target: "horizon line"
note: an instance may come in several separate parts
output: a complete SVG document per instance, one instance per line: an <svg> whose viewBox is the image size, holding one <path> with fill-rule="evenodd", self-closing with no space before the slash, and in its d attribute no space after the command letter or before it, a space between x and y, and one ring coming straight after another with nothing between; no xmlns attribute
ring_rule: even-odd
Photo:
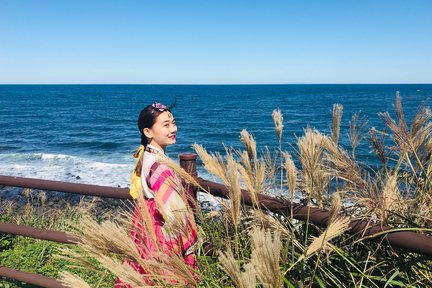
<svg viewBox="0 0 432 288"><path fill-rule="evenodd" d="M364 83L360 82L356 83L354 82L352 83L0 83L0 85L144 85L165 85L192 86L196 86L203 85L201 86L220 85L230 85L234 86L249 85L295 85L431 85L432 83L423 82L397 83L370 83L366 82Z"/></svg>

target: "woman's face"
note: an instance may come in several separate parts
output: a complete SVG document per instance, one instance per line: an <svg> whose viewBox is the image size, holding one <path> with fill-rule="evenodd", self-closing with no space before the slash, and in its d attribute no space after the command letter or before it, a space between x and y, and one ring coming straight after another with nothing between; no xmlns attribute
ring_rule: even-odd
<svg viewBox="0 0 432 288"><path fill-rule="evenodd" d="M176 137L177 127L173 115L168 111L164 111L157 117L155 122L151 128L144 128L143 132L144 132L145 136L149 139L149 144L161 149L165 150L166 146L176 143Z"/></svg>

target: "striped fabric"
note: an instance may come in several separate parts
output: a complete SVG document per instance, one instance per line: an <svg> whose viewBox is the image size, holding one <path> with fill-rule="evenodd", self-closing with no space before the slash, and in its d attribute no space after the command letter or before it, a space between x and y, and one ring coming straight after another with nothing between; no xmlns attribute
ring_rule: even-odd
<svg viewBox="0 0 432 288"><path fill-rule="evenodd" d="M183 194L180 183L176 178L173 172L165 165L155 161L149 169L142 171L148 171L148 175L141 175L142 185L151 189L153 198L145 198L141 192L141 197L136 202L130 230L130 235L136 244L137 249L143 259L149 259L156 258L158 253L162 252L169 255L175 254L184 258L185 263L196 269L196 264L195 257L193 253L193 246L197 238L197 232L193 215L188 208L186 199L182 198ZM146 269L137 263L129 261L129 265L135 270L142 274L150 273ZM118 280L114 287L133 287ZM146 151L143 157L151 157L153 152Z"/></svg>

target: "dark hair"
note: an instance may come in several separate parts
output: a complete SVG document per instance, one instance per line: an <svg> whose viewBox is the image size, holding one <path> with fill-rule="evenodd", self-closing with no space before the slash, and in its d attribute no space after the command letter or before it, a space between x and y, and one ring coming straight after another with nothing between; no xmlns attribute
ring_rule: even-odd
<svg viewBox="0 0 432 288"><path fill-rule="evenodd" d="M167 108L168 107L161 105L166 108L158 108L157 104L162 105L159 103L155 102L155 103L147 106L140 112L137 123L138 124L138 128L141 134L141 143L145 148L147 145L147 138L142 131L146 128L151 128L154 124L156 122L156 118L162 113L165 111L170 111L171 107Z"/></svg>

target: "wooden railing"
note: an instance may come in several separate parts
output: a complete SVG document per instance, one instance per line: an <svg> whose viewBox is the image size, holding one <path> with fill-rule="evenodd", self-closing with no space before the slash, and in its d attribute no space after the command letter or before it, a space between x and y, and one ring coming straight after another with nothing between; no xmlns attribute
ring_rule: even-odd
<svg viewBox="0 0 432 288"><path fill-rule="evenodd" d="M391 231L391 227L373 224L365 220L353 219L350 224L350 233L360 233L364 237L387 244L393 247L401 248L416 253L432 256L432 236L425 235L407 231ZM109 198L126 199L131 199L127 188L120 188L83 184L27 178L6 176L0 176L0 185L55 191ZM308 220L317 225L326 226L330 218L330 212L317 208L289 202L266 195L257 195L260 206L264 209L286 216L292 215L296 220ZM80 240L64 232L40 229L8 223L0 222L0 233L19 235L62 243L71 244L76 244ZM179 155L181 167L191 174L206 191L217 197L228 198L229 188L221 184L213 182L197 177L196 166L197 154L187 153ZM0 276L44 287L64 287L58 280L37 274L21 271L6 267L0 265ZM248 191L242 189L242 202L247 205L252 205L252 200ZM196 189L192 195L196 200Z"/></svg>

